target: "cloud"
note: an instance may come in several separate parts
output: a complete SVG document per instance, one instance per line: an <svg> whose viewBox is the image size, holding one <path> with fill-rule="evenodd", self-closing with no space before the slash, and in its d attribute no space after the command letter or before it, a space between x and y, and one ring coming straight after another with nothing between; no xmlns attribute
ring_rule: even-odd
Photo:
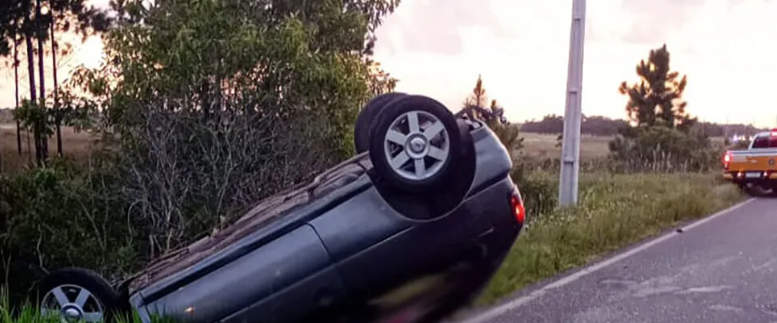
<svg viewBox="0 0 777 323"><path fill-rule="evenodd" d="M462 33L470 29L481 29L502 39L509 38L511 34L510 29L501 22L494 13L493 4L491 0L474 1L470 0L404 0L395 15L389 18L381 30L383 45L390 51L394 52L399 51L429 53L447 55L456 55L462 53L464 47ZM385 37L391 34L396 36Z"/></svg>
<svg viewBox="0 0 777 323"><path fill-rule="evenodd" d="M634 0L623 0L621 7L624 13L632 17L632 23L628 31L623 34L622 40L627 43L640 44L651 44L663 42L672 33L683 28L689 19L705 4L706 0L652 0L648 1Z"/></svg>

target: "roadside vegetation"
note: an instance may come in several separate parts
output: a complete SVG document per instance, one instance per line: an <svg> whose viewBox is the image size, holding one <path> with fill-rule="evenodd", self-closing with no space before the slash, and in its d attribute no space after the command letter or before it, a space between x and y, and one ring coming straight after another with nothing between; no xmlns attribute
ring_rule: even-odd
<svg viewBox="0 0 777 323"><path fill-rule="evenodd" d="M35 15L35 1L12 0L13 10L2 7L0 56L10 57L14 70L25 67L31 79L30 92L13 111L19 130L10 145L2 141L4 174L0 179L0 268L9 297L0 310L0 323L45 322L29 307L21 306L37 280L54 269L71 266L91 268L113 281L135 271L153 258L226 225L259 200L318 173L353 154L353 123L360 108L373 96L393 91L397 82L372 59L375 33L383 18L400 5L398 0L293 1L271 8L244 1L175 1L152 5L144 0L113 1L112 14L96 11L80 12L82 0L44 0L53 7L54 16ZM620 86L628 101L628 120L617 127L617 134L582 164L580 206L562 211L556 206L558 155L537 153L518 126L504 119L504 109L495 98L488 99L482 78L460 107L449 107L485 121L515 156L513 176L525 197L530 221L504 266L480 300L487 303L529 284L585 262L687 219L703 216L741 199L736 191L718 184L710 173L716 169L722 145L711 140L709 134L685 113L681 95L687 81L669 70L669 54L665 47L650 52L650 58L639 65L641 83ZM46 43L62 28L59 23L73 18L87 33L100 33L105 41L105 58L98 68L79 68L56 88L46 92L43 72L37 73L33 58L54 60L61 51L32 51L32 41Z"/></svg>
<svg viewBox="0 0 777 323"><path fill-rule="evenodd" d="M36 306L26 303L20 306L11 307L7 294L3 291L0 295L0 323L61 323L62 319L57 316L48 316L44 315L38 310ZM142 321L136 312L131 315L126 315L117 317L110 321L110 323L142 323ZM177 323L173 319L156 316L152 316L151 323Z"/></svg>

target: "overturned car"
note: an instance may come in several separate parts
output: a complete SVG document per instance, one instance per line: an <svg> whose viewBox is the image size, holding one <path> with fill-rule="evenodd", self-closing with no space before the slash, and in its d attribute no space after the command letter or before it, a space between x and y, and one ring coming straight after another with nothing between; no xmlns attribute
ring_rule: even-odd
<svg viewBox="0 0 777 323"><path fill-rule="evenodd" d="M525 217L522 197L509 176L512 165L510 155L491 130L481 122L452 114L444 105L428 97L396 93L376 97L361 111L354 129L357 155L311 180L261 202L229 227L190 245L156 259L139 272L114 286L88 269L66 267L41 279L36 289L41 310L61 316L64 321L96 322L121 312L136 311L144 323L159 315L185 322L434 322L446 317L477 295L501 264L521 230Z"/></svg>

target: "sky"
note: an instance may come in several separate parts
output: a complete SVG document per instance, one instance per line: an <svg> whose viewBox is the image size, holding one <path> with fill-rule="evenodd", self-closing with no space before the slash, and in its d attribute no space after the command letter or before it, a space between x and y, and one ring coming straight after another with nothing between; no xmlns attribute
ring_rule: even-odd
<svg viewBox="0 0 777 323"><path fill-rule="evenodd" d="M772 40L777 34L777 0L596 0L587 2L582 98L582 114L624 118L626 99L616 91L621 81L636 82L635 65L651 51L666 43L672 56L672 69L689 76L685 97L689 104L687 111L705 121L740 123L753 123L762 127L777 127L777 91L772 91L771 80L777 73L777 45ZM527 119L538 119L547 114L563 114L565 103L572 0L402 0L399 7L379 29L375 57L391 75L399 79L397 91L428 95L457 111L481 74L489 98L495 99L504 107L507 118L518 123ZM102 46L99 39L91 39L75 50L71 64L98 64ZM13 75L7 71L0 74L0 106L13 106ZM99 5L108 0L92 0Z"/></svg>

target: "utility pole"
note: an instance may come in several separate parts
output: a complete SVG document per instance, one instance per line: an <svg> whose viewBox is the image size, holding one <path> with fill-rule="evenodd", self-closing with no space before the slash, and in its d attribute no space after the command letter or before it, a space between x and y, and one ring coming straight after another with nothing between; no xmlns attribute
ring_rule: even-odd
<svg viewBox="0 0 777 323"><path fill-rule="evenodd" d="M566 105L565 111L559 189L559 206L569 206L577 204L578 194L579 162L581 122L581 103L585 28L585 18L586 4L585 0L573 0L568 70Z"/></svg>

